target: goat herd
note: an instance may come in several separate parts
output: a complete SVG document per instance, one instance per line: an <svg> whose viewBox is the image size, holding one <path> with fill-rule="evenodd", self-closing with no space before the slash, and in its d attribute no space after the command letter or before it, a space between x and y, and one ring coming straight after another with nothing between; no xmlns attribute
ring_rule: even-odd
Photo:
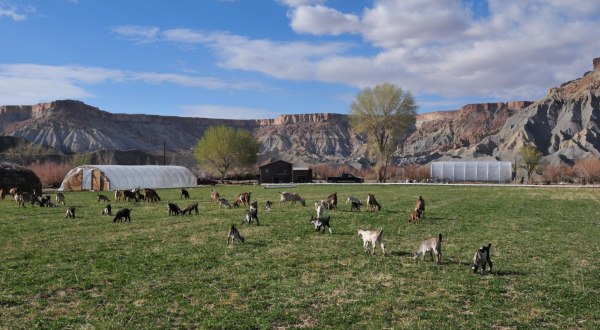
<svg viewBox="0 0 600 330"><path fill-rule="evenodd" d="M243 204L247 209L241 223L250 225L255 221L258 227L260 225L258 217L258 201L251 202L251 192L245 192L238 195L232 203L220 196L218 192L213 190L210 197L212 203L217 204L219 208L226 208L239 207ZM325 210L336 210L338 205L337 193L333 193L325 200L315 201L314 205L317 217L311 216L310 222L314 225L315 231L333 233L330 223L330 216L325 215ZM51 200L50 195L41 196L35 193L17 191L15 187L9 191L19 207L25 207L25 203L37 204L41 207L55 207L59 205L65 206L65 196L60 192L55 192L55 203ZM142 189L116 190L114 196L116 202L138 202L142 200L149 203L160 202L160 197L154 189ZM442 233L435 237L431 237L423 241L419 246L413 258L418 261L422 261L425 255L429 253L432 259L441 264L442 252ZM375 254L375 246L379 244L385 256L385 247L383 241L383 228L376 230L357 230L358 235L363 239L363 247L367 253L371 245L371 254ZM489 266L490 273L492 269L492 262L490 258L491 243L476 250L471 268L475 274L480 267L482 275ZM192 203L182 210L176 203L167 202L168 215L171 216L199 214L198 203ZM280 192L279 205L290 203L292 206L299 202L302 206L306 206L305 199L295 192ZM409 221L418 222L425 217L425 201L420 195L415 204L415 209L409 213ZM246 240L233 223L227 234L227 244L229 245L235 241L242 243ZM131 221L131 208L121 208L115 214L113 222ZM374 195L370 193L367 196L366 209L370 211L380 211L382 207L377 201ZM360 211L363 204L359 199L353 196L347 196L346 203L350 205L350 211ZM107 203L100 213L106 216L112 216L112 207ZM67 207L65 217L75 219L75 207ZM97 202L111 202L107 196L98 193ZM181 199L189 199L189 192L185 189L181 189ZM267 212L272 210L273 202L267 200L264 207ZM0 189L0 196L4 199L5 192Z"/></svg>

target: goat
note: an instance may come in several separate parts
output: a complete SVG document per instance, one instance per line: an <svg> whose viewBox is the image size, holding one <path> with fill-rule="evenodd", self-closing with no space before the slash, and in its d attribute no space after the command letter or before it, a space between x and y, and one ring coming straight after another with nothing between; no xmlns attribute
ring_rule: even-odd
<svg viewBox="0 0 600 330"><path fill-rule="evenodd" d="M295 205L298 200L302 206L305 206L305 199L301 197L297 193L283 192L279 192L280 196L280 204L285 203L289 201L291 205Z"/></svg>
<svg viewBox="0 0 600 330"><path fill-rule="evenodd" d="M188 199L190 198L189 193L187 190L182 188L181 191L181 199Z"/></svg>
<svg viewBox="0 0 600 330"><path fill-rule="evenodd" d="M123 192L119 190L115 190L114 197L115 197L115 201L121 201L123 198Z"/></svg>
<svg viewBox="0 0 600 330"><path fill-rule="evenodd" d="M244 243L245 240L243 236L241 236L241 235L235 226L235 225L232 224L232 225L228 232L227 237L227 244L230 245L230 243L235 243L236 240L241 243Z"/></svg>
<svg viewBox="0 0 600 330"><path fill-rule="evenodd" d="M442 234L440 233L438 237L431 237L423 241L419 247L414 257L417 262L423 260L426 253L430 253L433 261L434 261L434 253L438 264L442 263L441 262L442 254Z"/></svg>
<svg viewBox="0 0 600 330"><path fill-rule="evenodd" d="M156 202L161 200L159 196L154 189L146 188L144 190L144 202Z"/></svg>
<svg viewBox="0 0 600 330"><path fill-rule="evenodd" d="M319 208L317 207L322 207L326 209L329 209L329 204L328 202L324 200L319 200L321 201L315 201L314 205L316 210Z"/></svg>
<svg viewBox="0 0 600 330"><path fill-rule="evenodd" d="M471 268L473 273L477 273L478 268L481 267L481 275L485 274L486 268L486 264L489 264L489 271L491 274L493 265L490 256L491 243L489 243L488 246L481 246L475 254L473 258L473 262Z"/></svg>
<svg viewBox="0 0 600 330"><path fill-rule="evenodd" d="M211 190L211 199L212 203L218 204L219 202L220 196L218 192L213 190L212 192Z"/></svg>
<svg viewBox="0 0 600 330"><path fill-rule="evenodd" d="M351 203L354 201L354 202L358 202L358 203L362 204L359 199L351 195L350 195L348 196L347 197L346 204Z"/></svg>
<svg viewBox="0 0 600 330"><path fill-rule="evenodd" d="M369 242L371 245L371 254L374 255L375 253L375 246L378 242L382 250L383 255L385 256L385 247L382 238L383 232L383 228L377 230L358 230L358 236L361 236L363 243L363 247L368 254Z"/></svg>
<svg viewBox="0 0 600 330"><path fill-rule="evenodd" d="M332 233L332 229L330 226L330 216L319 216L315 218L311 216L311 220L310 221L315 227L315 231L319 231L320 232L322 228L322 233L324 233L326 228L327 227L331 235Z"/></svg>
<svg viewBox="0 0 600 330"><path fill-rule="evenodd" d="M112 215L112 208L110 204L107 204L103 210L102 211L102 215Z"/></svg>
<svg viewBox="0 0 600 330"><path fill-rule="evenodd" d="M373 194L369 193L368 192L367 201L367 209L371 211L376 211L374 210L380 211L381 209L381 205L378 203Z"/></svg>
<svg viewBox="0 0 600 330"><path fill-rule="evenodd" d="M109 198L107 196L100 194L98 194L97 202L103 201L106 202L110 202Z"/></svg>
<svg viewBox="0 0 600 330"><path fill-rule="evenodd" d="M198 203L194 203L189 205L182 211L182 215L184 215L187 213L190 215L192 215L192 211L195 211L195 215L198 215L199 213L198 207Z"/></svg>
<svg viewBox="0 0 600 330"><path fill-rule="evenodd" d="M331 194L327 197L328 209L332 210L337 209L337 201L338 203L337 197L337 193L332 193L334 194Z"/></svg>
<svg viewBox="0 0 600 330"><path fill-rule="evenodd" d="M419 222L419 221L421 218L421 211L420 211L417 209L413 211L410 214L409 222Z"/></svg>
<svg viewBox="0 0 600 330"><path fill-rule="evenodd" d="M14 187L9 190L9 194L14 198L15 194L18 192L18 188Z"/></svg>
<svg viewBox="0 0 600 330"><path fill-rule="evenodd" d="M235 200L234 205L240 206L242 203L244 206L245 207L250 204L250 199L251 193L249 192L243 192L237 196Z"/></svg>
<svg viewBox="0 0 600 330"><path fill-rule="evenodd" d="M229 202L224 198L219 198L218 202L219 208L223 207L224 206L229 209L231 209L231 206Z"/></svg>
<svg viewBox="0 0 600 330"><path fill-rule="evenodd" d="M174 215L176 216L181 214L182 212L182 211L179 207L179 206L173 203L168 202L167 204L168 214L169 216Z"/></svg>
<svg viewBox="0 0 600 330"><path fill-rule="evenodd" d="M266 211L271 211L273 203L269 200L268 199L265 203L265 207Z"/></svg>
<svg viewBox="0 0 600 330"><path fill-rule="evenodd" d="M256 219L257 226L259 226L258 211L257 209L252 209L248 210L244 218L241 223L243 224L246 223L250 225L254 219L255 221Z"/></svg>
<svg viewBox="0 0 600 330"><path fill-rule="evenodd" d="M134 192L127 190L122 191L123 200L131 202L132 201L138 202L139 200L139 195Z"/></svg>
<svg viewBox="0 0 600 330"><path fill-rule="evenodd" d="M258 202L255 200L254 202L250 203L250 210L254 209L258 210Z"/></svg>
<svg viewBox="0 0 600 330"><path fill-rule="evenodd" d="M62 193L58 192L57 191L55 195L56 203L58 204L62 204L64 207L65 203L65 197Z"/></svg>
<svg viewBox="0 0 600 330"><path fill-rule="evenodd" d="M420 195L415 204L415 210L419 210L421 215L421 217L425 218L425 202L421 195Z"/></svg>
<svg viewBox="0 0 600 330"><path fill-rule="evenodd" d="M317 210L317 218L319 218L323 217L324 213L324 207L320 205L319 207L318 205L316 212Z"/></svg>
<svg viewBox="0 0 600 330"><path fill-rule="evenodd" d="M51 201L51 199L50 195L46 195L46 196L41 198L39 201L40 207L53 207L57 206Z"/></svg>
<svg viewBox="0 0 600 330"><path fill-rule="evenodd" d="M113 220L113 222L121 222L126 220L131 223L130 212L133 210L128 208L124 208L119 210L118 210Z"/></svg>
<svg viewBox="0 0 600 330"><path fill-rule="evenodd" d="M350 211L357 210L355 211L360 211L360 208L362 204L360 201L351 201L351 204Z"/></svg>
<svg viewBox="0 0 600 330"><path fill-rule="evenodd" d="M66 218L76 219L75 218L75 207L68 207L66 211L65 219Z"/></svg>

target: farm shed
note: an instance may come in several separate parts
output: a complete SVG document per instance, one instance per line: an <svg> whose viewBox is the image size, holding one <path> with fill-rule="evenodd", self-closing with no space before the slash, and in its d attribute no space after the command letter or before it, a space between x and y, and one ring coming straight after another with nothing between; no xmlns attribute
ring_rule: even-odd
<svg viewBox="0 0 600 330"><path fill-rule="evenodd" d="M292 182L292 164L288 162L281 160L276 161L259 166L260 174L260 183L288 183Z"/></svg>
<svg viewBox="0 0 600 330"><path fill-rule="evenodd" d="M292 182L297 183L302 183L311 182L312 178L312 169L311 169L307 167L293 167L292 170Z"/></svg>
<svg viewBox="0 0 600 330"><path fill-rule="evenodd" d="M143 165L139 166L116 165L84 165L72 169L65 177L59 190L70 191L76 191L89 190L98 191L121 190L139 188L172 188L196 186L196 177L190 170L184 167L178 166Z"/></svg>
<svg viewBox="0 0 600 330"><path fill-rule="evenodd" d="M471 161L473 162L431 162L431 177L433 180L449 182L483 182L504 183L511 182L513 176L511 162L486 161L480 162Z"/></svg>
<svg viewBox="0 0 600 330"><path fill-rule="evenodd" d="M4 163L0 163L0 189L3 189L4 193L8 193L11 188L16 188L20 191L24 191L42 193L42 185L40 180L34 172L24 167L11 163L2 162Z"/></svg>

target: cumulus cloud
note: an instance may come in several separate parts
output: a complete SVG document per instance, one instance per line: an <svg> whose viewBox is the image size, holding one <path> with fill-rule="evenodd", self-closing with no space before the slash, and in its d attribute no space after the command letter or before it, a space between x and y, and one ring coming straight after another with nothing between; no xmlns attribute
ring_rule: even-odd
<svg viewBox="0 0 600 330"><path fill-rule="evenodd" d="M315 6L301 6L289 12L288 15L291 20L291 26L293 30L299 33L307 33L317 35L339 35L345 33L357 33L360 27L359 22L359 18L355 15L342 13L334 9L319 5Z"/></svg>
<svg viewBox="0 0 600 330"><path fill-rule="evenodd" d="M231 106L212 105L204 104L200 105L188 105L183 107L183 116L188 117L210 118L225 119L255 119L257 118L264 119L275 118L279 114L265 109Z"/></svg>
<svg viewBox="0 0 600 330"><path fill-rule="evenodd" d="M221 68L256 72L282 80L315 81L348 85L360 88L383 82L394 82L418 95L435 95L451 100L469 97L481 97L503 99L534 99L540 97L551 87L577 77L591 68L591 59L600 55L600 49L594 41L600 28L600 3L582 0L571 1L549 0L490 0L484 2L461 0L376 0L359 15L349 14L325 5L325 1L279 0L290 8L288 15L292 29L302 35L311 34L321 38L306 41L300 38L296 41L280 41L260 39L218 31L198 31L190 29L153 30L145 38L166 42L199 44L211 49ZM335 38L344 34L357 34L362 38L351 44L346 37L342 43ZM144 33L128 33L134 38Z"/></svg>

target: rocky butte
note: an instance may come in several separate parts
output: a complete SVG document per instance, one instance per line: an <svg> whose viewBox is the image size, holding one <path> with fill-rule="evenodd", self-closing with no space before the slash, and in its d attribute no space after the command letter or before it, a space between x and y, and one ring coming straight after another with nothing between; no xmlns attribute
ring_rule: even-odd
<svg viewBox="0 0 600 330"><path fill-rule="evenodd" d="M81 153L102 150L135 150L151 153L162 152L164 142L171 153L189 154L208 126L226 125L251 130L261 143L260 152L263 159L283 159L297 163L314 164L318 163L345 164L357 167L367 163L366 139L352 131L347 115L330 113L283 115L273 119L235 120L110 113L78 101L62 100L35 105L0 106L0 127L4 135L23 138L33 143L52 147L66 153ZM474 104L466 105L459 110L437 112L418 115L415 127L397 152L395 163L426 163L434 160L479 159L514 160L521 145L531 144L543 152L548 163L572 163L574 159L600 154L599 106L600 82L600 57L593 61L593 70L586 73L580 78L550 89L545 97L535 102L524 101Z"/></svg>

